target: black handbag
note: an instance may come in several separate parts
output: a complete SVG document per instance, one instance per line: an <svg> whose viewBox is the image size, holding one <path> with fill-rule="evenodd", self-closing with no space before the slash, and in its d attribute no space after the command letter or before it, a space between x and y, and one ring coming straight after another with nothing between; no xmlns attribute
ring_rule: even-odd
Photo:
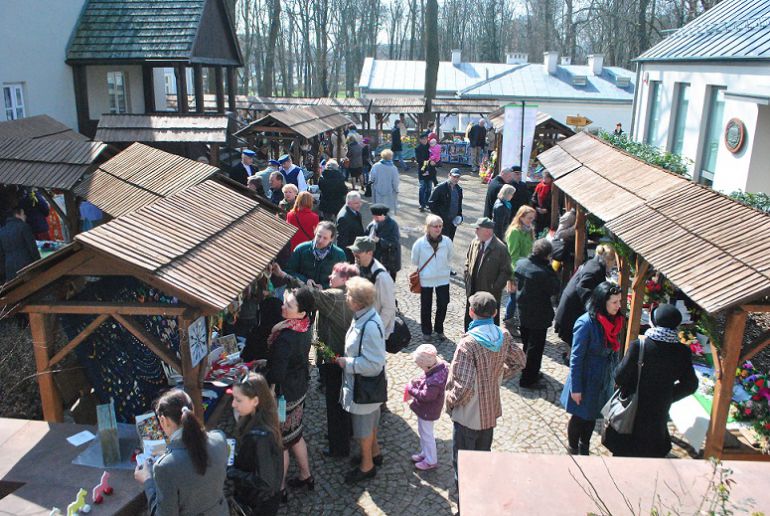
<svg viewBox="0 0 770 516"><path fill-rule="evenodd" d="M394 321L394 329L393 331L386 341L386 351L389 353L394 354L399 352L409 345L411 338L411 333L400 312L397 311Z"/></svg>
<svg viewBox="0 0 770 516"><path fill-rule="evenodd" d="M383 367L379 374L375 376L365 376L358 374L354 374L353 401L357 404L383 403L387 401L387 379L385 373L385 368ZM373 315L364 324L362 328L359 340L359 356L361 355L362 343L366 326L371 320ZM382 336L382 329L377 325L381 338Z"/></svg>

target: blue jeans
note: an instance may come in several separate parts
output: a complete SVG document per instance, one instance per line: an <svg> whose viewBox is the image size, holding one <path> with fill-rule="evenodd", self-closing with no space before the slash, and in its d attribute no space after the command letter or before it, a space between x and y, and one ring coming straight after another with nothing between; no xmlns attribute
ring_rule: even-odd
<svg viewBox="0 0 770 516"><path fill-rule="evenodd" d="M419 188L419 203L420 207L427 207L428 203L432 190L433 186L433 182L431 178L423 179L421 177Z"/></svg>
<svg viewBox="0 0 770 516"><path fill-rule="evenodd" d="M515 316L516 312L517 302L516 300L517 294L513 293L509 295L509 299L506 308L505 321Z"/></svg>
<svg viewBox="0 0 770 516"><path fill-rule="evenodd" d="M393 159L394 165L397 160L400 164L399 168L402 170L406 169L405 168L405 163L404 163L402 155L403 151L393 151Z"/></svg>

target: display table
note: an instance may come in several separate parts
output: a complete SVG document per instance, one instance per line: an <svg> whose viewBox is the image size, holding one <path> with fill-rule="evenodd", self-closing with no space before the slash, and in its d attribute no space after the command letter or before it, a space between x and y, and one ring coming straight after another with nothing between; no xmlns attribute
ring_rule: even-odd
<svg viewBox="0 0 770 516"><path fill-rule="evenodd" d="M0 510L0 514L29 515L48 515L54 506L66 513L67 505L74 501L79 489L84 487L88 492L87 502L91 504L91 489L100 482L103 469L72 464L72 460L86 448L88 443L77 447L69 443L66 438L84 430L97 434L95 426L61 423L48 423L40 421L0 418ZM101 505L94 505L90 514L97 515L125 514L132 515L139 513L147 503L141 486L134 479L132 470L108 469L114 491Z"/></svg>
<svg viewBox="0 0 770 516"><path fill-rule="evenodd" d="M708 490L708 483L712 476L711 462L700 460L620 458L611 457L525 454L490 452L459 451L459 501L461 514L527 514L576 515L602 512L586 492L592 492L588 479L598 493L611 514L630 514L623 495L635 509L635 514L650 514L651 502L664 513L692 514L696 512ZM766 510L770 505L770 492L767 488L767 478L770 473L770 464L745 461L724 461L724 465L733 470L731 477L735 482L731 489L730 502L754 510ZM661 498L653 503L655 494Z"/></svg>

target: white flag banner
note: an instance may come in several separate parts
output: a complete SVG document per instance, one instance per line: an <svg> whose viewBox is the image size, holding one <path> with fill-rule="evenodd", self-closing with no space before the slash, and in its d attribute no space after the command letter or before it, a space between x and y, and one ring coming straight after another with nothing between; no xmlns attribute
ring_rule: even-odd
<svg viewBox="0 0 770 516"><path fill-rule="evenodd" d="M532 149L536 123L537 105L531 104L511 104L505 107L501 164L501 169L517 165L522 167L525 176L529 174L529 159ZM522 165L522 157L524 162Z"/></svg>

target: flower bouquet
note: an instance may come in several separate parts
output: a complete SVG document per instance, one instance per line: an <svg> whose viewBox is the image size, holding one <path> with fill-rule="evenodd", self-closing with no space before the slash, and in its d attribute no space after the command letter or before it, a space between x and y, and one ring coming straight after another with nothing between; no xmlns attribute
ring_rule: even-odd
<svg viewBox="0 0 770 516"><path fill-rule="evenodd" d="M732 416L738 421L752 422L752 428L759 437L764 452L768 452L770 448L770 388L768 388L768 375L759 373L750 361L746 362L736 370L736 381L740 382L746 392L750 395L750 400L734 403L731 409Z"/></svg>
<svg viewBox="0 0 770 516"><path fill-rule="evenodd" d="M703 348L694 331L688 328L684 328L678 332L679 341L683 344L689 347L692 353L696 356L703 356L704 352Z"/></svg>
<svg viewBox="0 0 770 516"><path fill-rule="evenodd" d="M336 353L329 347L319 340L315 342L315 346L319 357L320 357L321 363L327 364L331 364L336 362L336 360L340 355Z"/></svg>

